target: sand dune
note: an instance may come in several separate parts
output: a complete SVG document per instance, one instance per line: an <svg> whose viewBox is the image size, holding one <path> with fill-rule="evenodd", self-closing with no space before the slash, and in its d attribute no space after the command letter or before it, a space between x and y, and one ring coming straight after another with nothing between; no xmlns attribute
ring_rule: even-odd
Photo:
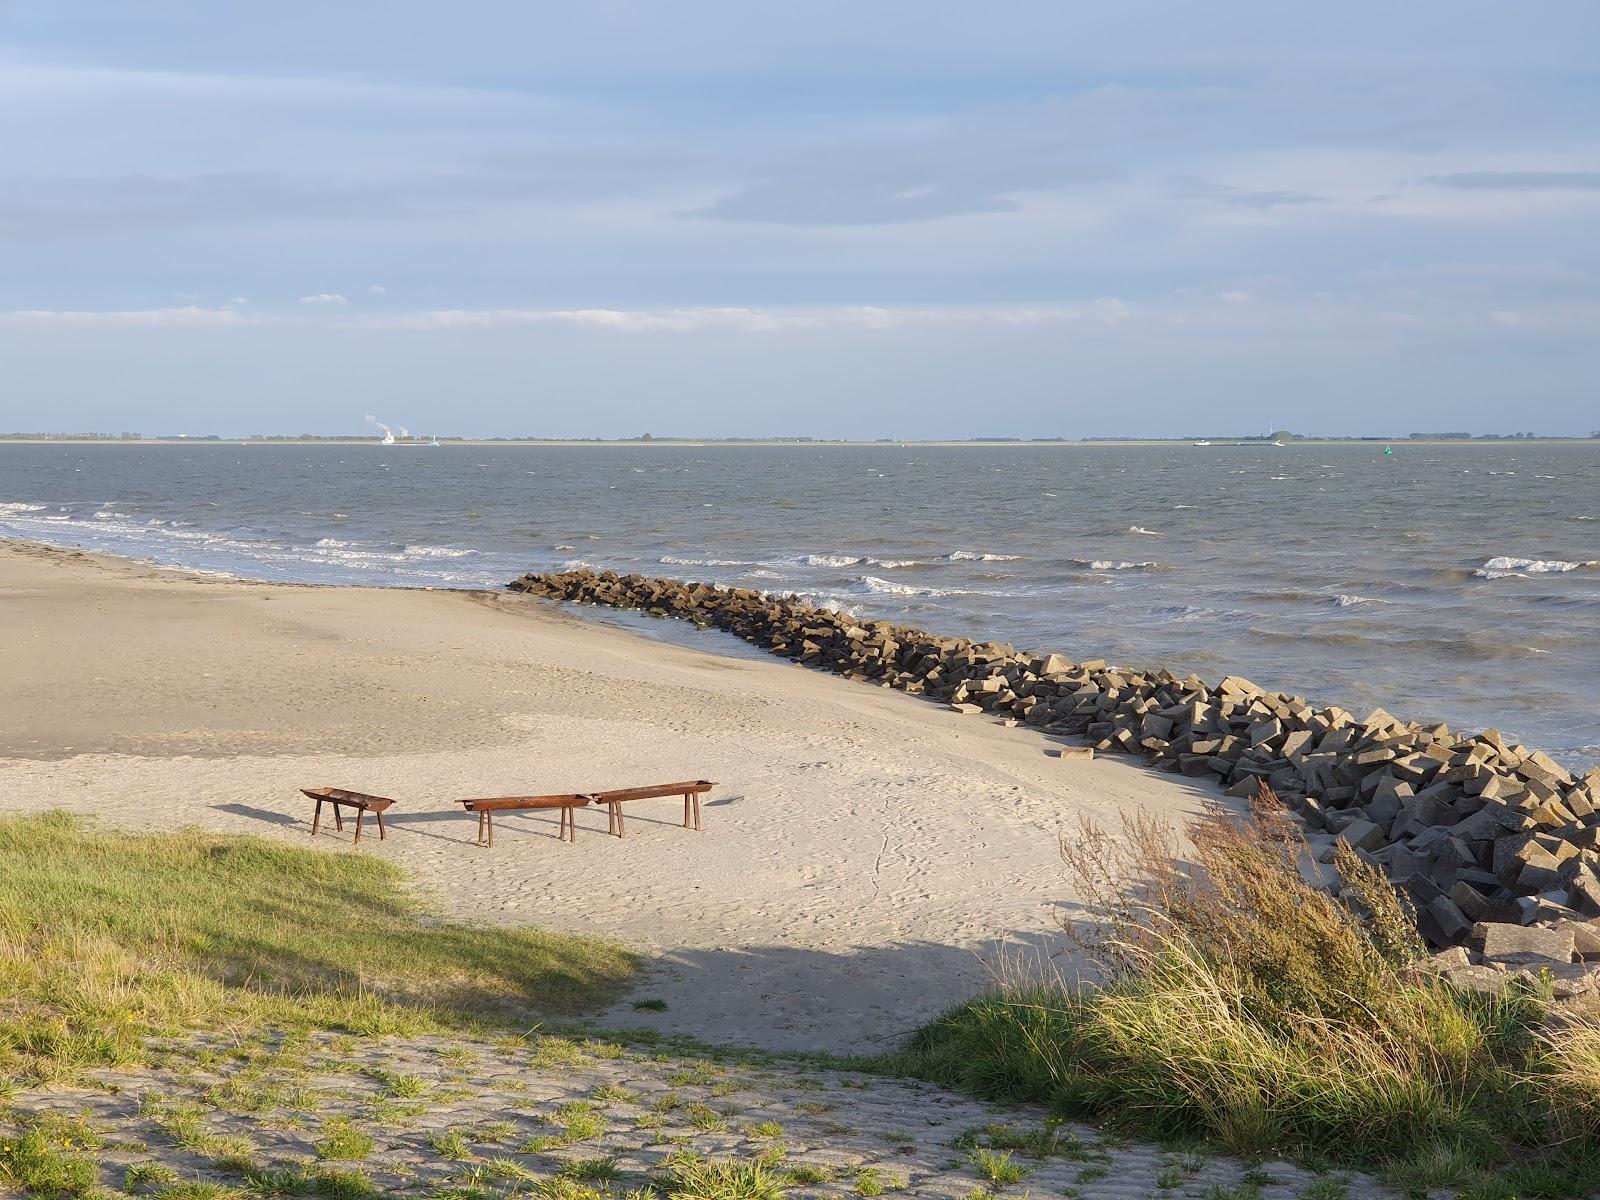
<svg viewBox="0 0 1600 1200"><path fill-rule="evenodd" d="M1057 917L1073 898L1057 857L1057 838L1085 813L1111 820L1133 805L1177 817L1196 808L1201 794L1186 781L1116 761L1056 760L1039 734L945 711L917 699L778 662L721 657L578 619L570 611L520 595L265 585L204 578L105 558L0 544L0 809L88 811L119 827L190 825L308 841L310 806L295 789L329 783L398 797L387 841L364 837L361 848L401 864L449 914L616 935L652 955L634 997L666 1000L664 1013L620 1007L605 1019L778 1048L879 1049L982 985L1001 943L1029 953L1058 953ZM582 812L576 844L558 843L553 813L502 818L492 852L474 845L475 822L452 803L457 797L618 787L686 777L717 779L701 834L681 829L675 800L635 804L624 841L606 836L603 812ZM347 851L348 835L316 839L329 852Z"/></svg>

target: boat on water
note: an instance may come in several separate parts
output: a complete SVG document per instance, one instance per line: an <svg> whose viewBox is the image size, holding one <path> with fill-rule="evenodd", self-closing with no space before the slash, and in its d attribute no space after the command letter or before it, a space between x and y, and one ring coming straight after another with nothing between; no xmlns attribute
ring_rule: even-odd
<svg viewBox="0 0 1600 1200"><path fill-rule="evenodd" d="M1213 443L1208 440L1202 439L1193 443L1193 446L1198 447L1210 447Z"/></svg>
<svg viewBox="0 0 1600 1200"><path fill-rule="evenodd" d="M400 437L396 437L394 431L386 429L383 437L379 443L383 445L408 446L439 446L440 444L436 436L430 439L422 437L412 437L402 428Z"/></svg>

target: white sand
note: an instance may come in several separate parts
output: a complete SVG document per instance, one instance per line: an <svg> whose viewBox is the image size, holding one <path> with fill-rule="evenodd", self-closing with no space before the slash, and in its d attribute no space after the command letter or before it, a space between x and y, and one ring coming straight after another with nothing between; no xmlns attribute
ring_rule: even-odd
<svg viewBox="0 0 1600 1200"><path fill-rule="evenodd" d="M295 789L330 784L397 797L386 842L364 835L361 848L402 865L449 915L613 935L654 956L633 996L666 1000L662 1014L620 1006L604 1019L773 1048L879 1050L983 985L1000 944L1058 953L1057 918L1072 899L1056 843L1085 813L1111 823L1134 806L1181 819L1204 794L1186 780L1115 760L1057 760L1039 735L786 663L725 658L577 619L570 610L521 595L259 585L203 578L107 559L0 543L0 809L92 812L116 827L204 826L347 852L349 836L308 838L311 805ZM555 813L501 818L493 851L475 846L476 821L452 802L460 797L593 790L696 777L716 780L700 834L680 828L681 802L669 799L631 805L626 840L606 837L603 811L580 812L577 844L557 842Z"/></svg>

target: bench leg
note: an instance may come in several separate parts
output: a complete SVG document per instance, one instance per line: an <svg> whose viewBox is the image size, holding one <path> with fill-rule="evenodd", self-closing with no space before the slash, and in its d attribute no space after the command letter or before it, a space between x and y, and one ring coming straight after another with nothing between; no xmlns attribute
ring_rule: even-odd
<svg viewBox="0 0 1600 1200"><path fill-rule="evenodd" d="M311 836L315 837L318 831L322 804L322 800L317 800L315 803L313 823L311 832Z"/></svg>
<svg viewBox="0 0 1600 1200"><path fill-rule="evenodd" d="M342 808L337 802L333 802L333 811L336 824L336 832L342 832L343 828L342 821Z"/></svg>
<svg viewBox="0 0 1600 1200"><path fill-rule="evenodd" d="M686 793L684 796L683 828L690 828L691 800L691 794Z"/></svg>
<svg viewBox="0 0 1600 1200"><path fill-rule="evenodd" d="M355 823L354 844L359 844L361 834L364 809L358 809Z"/></svg>
<svg viewBox="0 0 1600 1200"><path fill-rule="evenodd" d="M694 828L696 832L701 831L700 802L700 798L697 794L693 800L694 822Z"/></svg>
<svg viewBox="0 0 1600 1200"><path fill-rule="evenodd" d="M380 841L384 840L385 836L385 831L383 823L382 812L377 810L375 817L379 831Z"/></svg>

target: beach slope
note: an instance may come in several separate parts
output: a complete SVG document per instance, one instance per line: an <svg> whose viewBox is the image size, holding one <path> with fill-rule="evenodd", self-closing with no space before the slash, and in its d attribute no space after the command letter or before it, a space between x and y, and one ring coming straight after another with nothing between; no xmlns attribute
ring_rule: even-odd
<svg viewBox="0 0 1600 1200"><path fill-rule="evenodd" d="M1202 794L1186 781L1118 761L1057 760L1037 733L960 715L914 698L778 662L717 655L579 619L571 609L516 594L315 587L237 582L8 542L0 562L0 810L92 812L106 826L149 829L188 825L308 841L310 805L296 789L328 784L396 796L386 841L364 836L362 849L398 863L449 916L617 936L651 956L630 999L595 1019L772 1048L880 1051L981 986L1003 954L1059 954L1058 922L1073 900L1058 859L1058 838L1086 814L1112 824L1134 807L1178 819L1196 810ZM716 779L700 834L682 829L676 800L641 802L630 809L627 839L608 838L603 812L580 812L576 844L558 842L555 813L502 818L493 851L475 845L475 823L455 802L462 797L595 790L686 778ZM314 844L347 853L349 832ZM663 1000L663 1011L633 1009L636 1000Z"/></svg>

